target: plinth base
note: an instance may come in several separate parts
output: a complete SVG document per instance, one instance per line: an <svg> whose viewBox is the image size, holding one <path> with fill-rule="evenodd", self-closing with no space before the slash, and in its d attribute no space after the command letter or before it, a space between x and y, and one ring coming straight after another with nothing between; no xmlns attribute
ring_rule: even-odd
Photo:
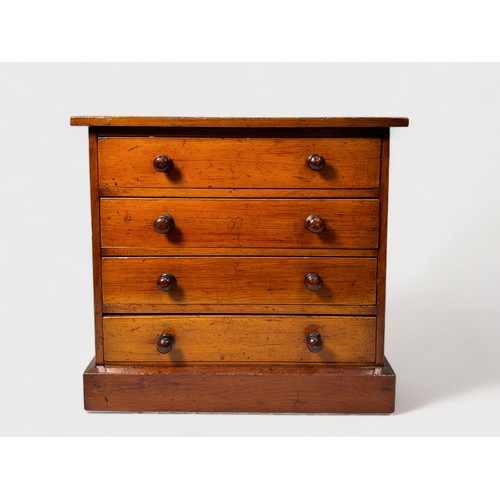
<svg viewBox="0 0 500 500"><path fill-rule="evenodd" d="M269 367L249 366L243 367L197 366L168 368L127 366L97 366L93 360L84 373L85 410L93 411L152 412L248 412L271 413L390 413L394 412L395 386L395 374L386 359L384 367Z"/></svg>

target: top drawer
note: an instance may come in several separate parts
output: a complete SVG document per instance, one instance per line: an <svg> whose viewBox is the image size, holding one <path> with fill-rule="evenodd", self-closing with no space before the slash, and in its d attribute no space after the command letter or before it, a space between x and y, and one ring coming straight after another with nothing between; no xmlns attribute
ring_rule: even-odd
<svg viewBox="0 0 500 500"><path fill-rule="evenodd" d="M172 137L101 137L98 144L99 185L110 187L220 188L288 188L293 189L379 188L381 139L377 138L222 138ZM167 155L174 163L167 173L156 171L152 163L156 156ZM307 166L307 158L313 154L323 156L326 165L320 170L313 170Z"/></svg>

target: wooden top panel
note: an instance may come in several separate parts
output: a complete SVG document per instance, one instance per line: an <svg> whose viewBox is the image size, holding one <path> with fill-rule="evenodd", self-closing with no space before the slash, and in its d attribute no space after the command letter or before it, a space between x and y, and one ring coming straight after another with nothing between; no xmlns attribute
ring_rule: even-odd
<svg viewBox="0 0 500 500"><path fill-rule="evenodd" d="M338 127L369 128L406 127L409 123L408 118L377 117L336 117L300 118L225 118L203 117L173 117L95 116L74 116L69 120L72 126L92 126L111 127L115 126L126 127L242 127L269 128L311 128Z"/></svg>

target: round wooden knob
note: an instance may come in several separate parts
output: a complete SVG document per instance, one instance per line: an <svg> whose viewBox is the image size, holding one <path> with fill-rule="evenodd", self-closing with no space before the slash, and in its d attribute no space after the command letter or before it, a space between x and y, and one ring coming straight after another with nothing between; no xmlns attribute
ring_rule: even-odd
<svg viewBox="0 0 500 500"><path fill-rule="evenodd" d="M167 215L162 215L157 218L153 225L156 232L160 234L166 234L174 228L175 222L173 216L166 214Z"/></svg>
<svg viewBox="0 0 500 500"><path fill-rule="evenodd" d="M321 217L317 215L310 215L306 218L305 223L305 225L310 231L314 233L318 233L322 232L325 228L325 224Z"/></svg>
<svg viewBox="0 0 500 500"><path fill-rule="evenodd" d="M311 273L307 274L304 281L308 289L312 291L317 291L321 289L322 285L322 279L315 273Z"/></svg>
<svg viewBox="0 0 500 500"><path fill-rule="evenodd" d="M158 279L156 284L158 289L163 292L168 292L176 283L176 279L174 275L167 273L163 273Z"/></svg>
<svg viewBox="0 0 500 500"><path fill-rule="evenodd" d="M322 339L320 334L316 332L315 332L308 334L306 338L306 343L308 350L314 353L320 352L321 351L323 346Z"/></svg>
<svg viewBox="0 0 500 500"><path fill-rule="evenodd" d="M325 165L325 161L323 157L321 155L315 154L311 154L307 159L307 166L311 169L317 171L321 170Z"/></svg>
<svg viewBox="0 0 500 500"><path fill-rule="evenodd" d="M164 354L170 352L175 342L175 338L172 335L168 334L163 334L158 337L157 342L157 349L159 353Z"/></svg>
<svg viewBox="0 0 500 500"><path fill-rule="evenodd" d="M169 156L165 155L158 155L153 161L153 163L154 169L160 172L167 172L172 168L174 164L172 159Z"/></svg>

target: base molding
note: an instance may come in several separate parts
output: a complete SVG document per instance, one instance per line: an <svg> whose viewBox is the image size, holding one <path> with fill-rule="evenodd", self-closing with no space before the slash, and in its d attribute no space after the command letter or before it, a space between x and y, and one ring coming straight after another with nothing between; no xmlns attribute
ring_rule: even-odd
<svg viewBox="0 0 500 500"><path fill-rule="evenodd" d="M169 367L107 366L95 365L94 359L84 372L84 389L85 409L91 411L150 412L247 412L270 413L390 413L394 412L395 388L396 375L386 359L383 367L333 367L247 366L233 367L211 366Z"/></svg>

